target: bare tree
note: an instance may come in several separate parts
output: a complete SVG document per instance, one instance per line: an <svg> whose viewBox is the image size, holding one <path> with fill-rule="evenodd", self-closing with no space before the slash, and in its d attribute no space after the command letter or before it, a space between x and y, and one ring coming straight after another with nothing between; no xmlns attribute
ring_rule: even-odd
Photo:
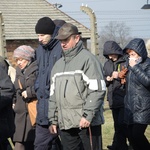
<svg viewBox="0 0 150 150"><path fill-rule="evenodd" d="M120 23L115 21L111 21L108 25L107 24L101 32L100 35L100 45L105 44L103 43L109 40L113 40L117 42L122 48L126 45L130 38L130 28L123 22Z"/></svg>
<svg viewBox="0 0 150 150"><path fill-rule="evenodd" d="M131 40L130 33L130 28L123 22L119 23L121 22L112 21L107 25L106 25L102 31L101 31L99 39L99 44L100 48L99 53L99 57L102 64L105 64L103 63L107 60L103 57L103 46L105 42L109 40L109 41L112 40L116 42L120 45L120 47L124 48L129 41Z"/></svg>

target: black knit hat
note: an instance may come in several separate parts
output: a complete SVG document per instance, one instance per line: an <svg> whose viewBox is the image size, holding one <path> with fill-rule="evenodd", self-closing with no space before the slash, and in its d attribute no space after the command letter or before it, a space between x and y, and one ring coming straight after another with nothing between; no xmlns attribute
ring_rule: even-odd
<svg viewBox="0 0 150 150"><path fill-rule="evenodd" d="M48 34L52 35L55 29L55 25L53 21L48 17L42 17L44 18L40 18L37 23L35 27L35 30L36 34Z"/></svg>

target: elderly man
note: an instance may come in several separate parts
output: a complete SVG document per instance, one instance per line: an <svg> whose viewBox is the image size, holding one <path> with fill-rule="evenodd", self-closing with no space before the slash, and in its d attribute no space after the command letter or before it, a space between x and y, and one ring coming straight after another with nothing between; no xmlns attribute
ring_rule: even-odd
<svg viewBox="0 0 150 150"><path fill-rule="evenodd" d="M82 146L85 150L89 150L93 149L96 150L100 150L101 148L100 138L101 134L101 124L104 123L103 114L103 102L105 94L106 88L104 80L102 68L99 61L97 60L95 56L85 49L81 40L80 31L79 33L77 27L69 23L66 23L59 29L58 36L55 37L60 40L63 51L63 57L57 61L52 70L51 79L52 77L51 89L49 103L49 116L50 126L49 128L51 133L57 133L57 126L59 126L61 133L61 139L63 150L80 150Z"/></svg>

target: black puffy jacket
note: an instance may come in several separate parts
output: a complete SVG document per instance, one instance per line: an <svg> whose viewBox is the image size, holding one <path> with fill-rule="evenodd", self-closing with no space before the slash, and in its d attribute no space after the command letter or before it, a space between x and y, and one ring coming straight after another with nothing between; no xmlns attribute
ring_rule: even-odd
<svg viewBox="0 0 150 150"><path fill-rule="evenodd" d="M12 108L12 104L13 98L12 100L15 90L14 92L14 87L12 82L11 82L10 78L2 66L0 66L0 143L4 140L8 139L7 138L12 136L15 130L14 120L14 116Z"/></svg>
<svg viewBox="0 0 150 150"><path fill-rule="evenodd" d="M104 72L105 80L107 76L112 76L112 72L115 71L119 71L123 68L121 67L126 65L125 60L123 56L123 51L117 43L113 41L107 41L104 45L104 49L103 54L107 59L109 54L115 54L119 55L119 57L117 61L113 62L113 61L109 59L105 62L104 67ZM109 105L111 109L116 108L124 107L124 102L125 90L125 86L120 84L122 83L121 82L119 78L117 79L112 80L114 81L106 81L106 85L108 89L107 96L107 100L109 101Z"/></svg>
<svg viewBox="0 0 150 150"><path fill-rule="evenodd" d="M124 48L127 49L132 49L142 57L142 62L139 63L132 67L128 67L129 69L128 75L127 78L127 90L125 98L125 120L127 124L139 123L142 124L150 124L150 58L147 57L147 52L146 50L144 41L141 39L134 39L129 42L129 44Z"/></svg>

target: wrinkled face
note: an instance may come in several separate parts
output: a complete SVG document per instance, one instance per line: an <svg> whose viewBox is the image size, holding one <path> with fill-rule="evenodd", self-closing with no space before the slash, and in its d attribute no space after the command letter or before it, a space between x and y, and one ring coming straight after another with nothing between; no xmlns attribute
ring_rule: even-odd
<svg viewBox="0 0 150 150"><path fill-rule="evenodd" d="M48 44L51 39L51 35L47 34L38 34L38 36L39 42L43 44L44 45Z"/></svg>
<svg viewBox="0 0 150 150"><path fill-rule="evenodd" d="M21 70L25 68L29 62L30 61L22 58L16 58L16 61L17 65Z"/></svg>
<svg viewBox="0 0 150 150"><path fill-rule="evenodd" d="M136 60L140 57L134 50L128 49L127 52L129 56L130 59L132 59Z"/></svg>
<svg viewBox="0 0 150 150"><path fill-rule="evenodd" d="M113 61L117 61L118 57L118 55L116 54L111 54L107 56L109 57L108 58L112 60Z"/></svg>
<svg viewBox="0 0 150 150"><path fill-rule="evenodd" d="M69 49L74 48L79 41L80 39L80 35L71 35L71 36L64 40L60 40L62 49L65 51Z"/></svg>

